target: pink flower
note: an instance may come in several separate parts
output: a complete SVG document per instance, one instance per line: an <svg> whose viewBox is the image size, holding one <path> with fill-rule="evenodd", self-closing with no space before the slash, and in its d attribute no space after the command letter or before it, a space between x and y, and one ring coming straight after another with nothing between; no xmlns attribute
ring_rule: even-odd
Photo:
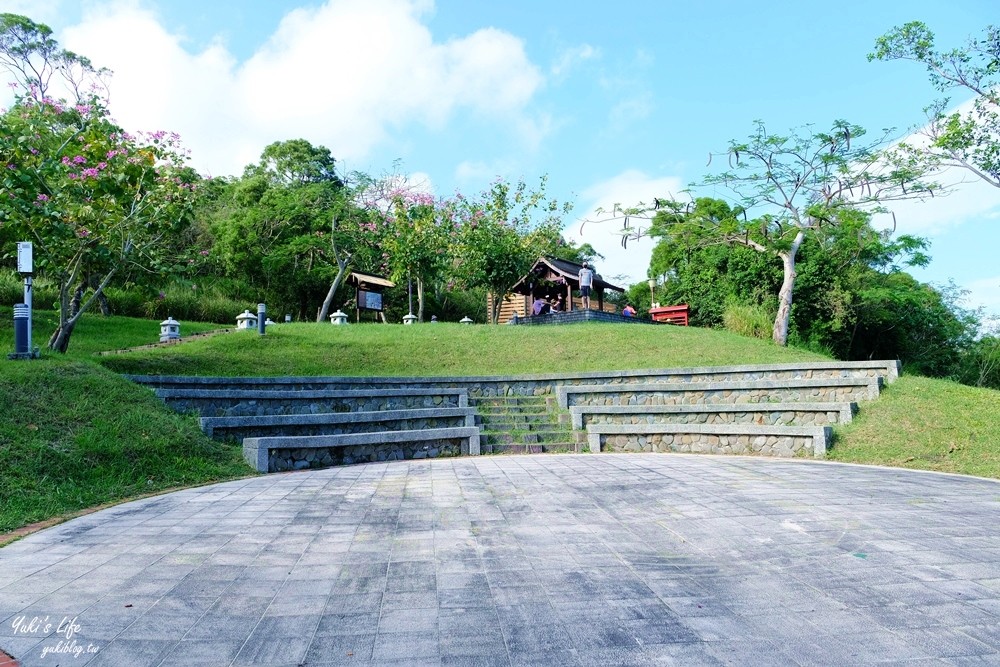
<svg viewBox="0 0 1000 667"><path fill-rule="evenodd" d="M85 228L80 228L77 232L77 236L80 238L85 238L89 237L91 231Z"/></svg>
<svg viewBox="0 0 1000 667"><path fill-rule="evenodd" d="M45 194L38 194L37 197L37 201L42 202L44 202L49 201L49 197Z"/></svg>

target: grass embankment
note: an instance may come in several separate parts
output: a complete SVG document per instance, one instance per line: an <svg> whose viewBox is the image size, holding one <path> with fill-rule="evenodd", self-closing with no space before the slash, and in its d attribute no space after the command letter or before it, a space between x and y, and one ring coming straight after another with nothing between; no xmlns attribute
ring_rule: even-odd
<svg viewBox="0 0 1000 667"><path fill-rule="evenodd" d="M74 334L67 358L47 354L39 362L0 362L0 532L40 520L150 492L251 474L236 447L217 444L203 437L193 418L172 413L146 390L121 379L115 373L230 375L489 375L785 362L825 358L802 350L776 348L769 343L723 332L689 328L586 324L558 327L484 327L442 323L410 327L373 325L336 326L304 324L276 325L263 338L252 332L238 332L162 348L96 358L92 352L145 344L158 339L158 322L86 315ZM974 389L943 381L905 376L888 387L879 401L864 405L853 426L839 427L831 459L1000 477L1000 392ZM10 310L0 311L0 352L13 348ZM41 342L55 324L51 313L37 312L35 329ZM216 327L184 322L181 333L188 334Z"/></svg>
<svg viewBox="0 0 1000 667"><path fill-rule="evenodd" d="M4 362L0 380L0 492L0 533L55 516L151 492L251 474L237 446L218 443L203 436L194 418L173 413L149 392L92 363L65 359L46 359L30 362Z"/></svg>
<svg viewBox="0 0 1000 667"><path fill-rule="evenodd" d="M253 332L239 332L169 347L101 358L101 364L120 373L245 376L304 375L391 376L493 375L786 362L827 358L802 350L775 347L769 343L724 332L692 328L594 323L544 327L470 326L445 323L412 326L367 324L339 327L311 324L275 325L262 337Z"/></svg>
<svg viewBox="0 0 1000 667"><path fill-rule="evenodd" d="M835 442L828 458L839 461L902 467L973 475L1000 479L1000 391L974 388L943 380L904 375L896 382L886 388L878 401L862 404L860 413L852 424L835 428Z"/></svg>

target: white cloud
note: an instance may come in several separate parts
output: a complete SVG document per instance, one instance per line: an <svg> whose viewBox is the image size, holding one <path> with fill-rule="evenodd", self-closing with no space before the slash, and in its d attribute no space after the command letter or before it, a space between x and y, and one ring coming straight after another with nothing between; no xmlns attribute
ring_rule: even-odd
<svg viewBox="0 0 1000 667"><path fill-rule="evenodd" d="M414 123L440 130L454 114L466 111L511 133L528 146L535 146L551 127L545 116L533 117L526 109L545 79L526 55L521 39L491 27L439 44L422 21L433 4L423 0L331 0L319 7L297 9L286 15L269 40L244 63L238 63L220 41L195 54L183 49L184 37L167 32L153 13L133 4L103 4L90 7L81 22L58 35L65 46L116 72L111 84L113 114L129 129L169 129L179 132L194 154L194 166L216 174L237 173L271 141L300 137L327 146L338 159L361 160L380 144Z"/></svg>
<svg viewBox="0 0 1000 667"><path fill-rule="evenodd" d="M578 243L590 243L605 259L596 261L596 270L607 279L622 275L626 284L645 280L654 243L652 239L629 240L626 248L622 248L621 237L617 232L622 228L623 220L608 213L598 214L597 209L611 211L616 204L626 207L633 206L641 202L651 203L655 197L666 197L679 194L684 188L681 178L670 176L654 177L637 170L632 169L590 186L583 191L578 199L579 220L563 232L567 238ZM647 221L635 220L629 222L632 227L649 225Z"/></svg>
<svg viewBox="0 0 1000 667"><path fill-rule="evenodd" d="M609 122L612 128L618 131L627 130L633 122L648 118L654 109L653 96L649 91L643 91L623 100L612 107L609 113Z"/></svg>
<svg viewBox="0 0 1000 667"><path fill-rule="evenodd" d="M973 180L967 172L954 168L938 177L939 182L954 185L950 194L936 196L932 199L891 202L885 206L895 214L895 225L897 233L933 236L949 233L962 224L1000 217L1000 190L978 179ZM874 225L881 227L891 227L893 223L892 215L883 214L875 216Z"/></svg>
<svg viewBox="0 0 1000 667"><path fill-rule="evenodd" d="M595 59L600 57L600 51L596 48L586 43L566 49L560 53L552 64L550 70L553 76L559 77L565 75L579 64L588 60Z"/></svg>
<svg viewBox="0 0 1000 667"><path fill-rule="evenodd" d="M0 4L0 13L8 13L26 16L37 23L42 23L50 25L58 19L64 4L63 0L3 0Z"/></svg>

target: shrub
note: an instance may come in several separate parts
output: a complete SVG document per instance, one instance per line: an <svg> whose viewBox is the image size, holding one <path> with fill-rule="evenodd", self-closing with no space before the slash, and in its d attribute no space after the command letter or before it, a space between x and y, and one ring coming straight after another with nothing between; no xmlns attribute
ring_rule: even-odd
<svg viewBox="0 0 1000 667"><path fill-rule="evenodd" d="M772 334L775 313L765 305L740 303L735 301L728 301L723 312L723 325L726 330L745 336L763 339L769 339Z"/></svg>

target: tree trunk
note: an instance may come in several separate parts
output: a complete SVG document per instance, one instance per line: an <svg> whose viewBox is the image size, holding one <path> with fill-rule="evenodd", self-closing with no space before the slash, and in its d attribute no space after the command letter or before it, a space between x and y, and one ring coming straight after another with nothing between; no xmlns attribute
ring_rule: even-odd
<svg viewBox="0 0 1000 667"><path fill-rule="evenodd" d="M804 232L799 231L787 252L778 253L783 263L783 280L779 295L778 309L773 328L773 340L777 345L786 346L787 342L795 279L797 275L795 269L797 252L805 237Z"/></svg>
<svg viewBox="0 0 1000 667"><path fill-rule="evenodd" d="M95 289L94 293L73 312L70 293L70 286L75 280L75 275L71 275L69 280L62 283L60 287L60 322L57 328L50 338L48 344L49 349L62 353L67 351L71 335L82 314L88 310L95 300L103 296L103 291L117 272L117 266L108 272Z"/></svg>
<svg viewBox="0 0 1000 667"><path fill-rule="evenodd" d="M418 322L422 323L424 321L423 317L424 309L424 284L421 278L419 276L417 279L418 313L417 312Z"/></svg>
<svg viewBox="0 0 1000 667"><path fill-rule="evenodd" d="M72 332L75 325L75 319L65 324L60 324L50 338L48 342L48 349L61 353L66 353Z"/></svg>
<svg viewBox="0 0 1000 667"><path fill-rule="evenodd" d="M350 257L349 255L343 259L337 256L338 272L317 314L316 322L321 323L327 319L334 297L342 282L347 269L347 264Z"/></svg>

